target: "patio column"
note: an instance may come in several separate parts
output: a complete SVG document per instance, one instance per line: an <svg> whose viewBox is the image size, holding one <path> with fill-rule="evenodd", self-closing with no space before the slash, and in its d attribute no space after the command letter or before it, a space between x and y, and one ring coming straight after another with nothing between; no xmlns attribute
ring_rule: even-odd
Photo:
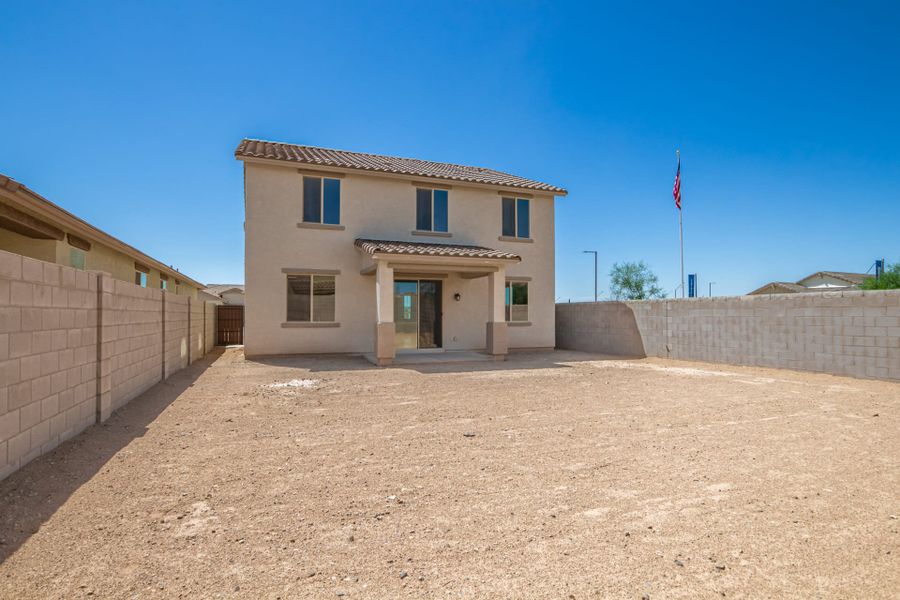
<svg viewBox="0 0 900 600"><path fill-rule="evenodd" d="M391 365L395 356L394 295L394 277L393 270L386 262L379 260L376 264L376 311L375 354L377 364L381 366Z"/></svg>
<svg viewBox="0 0 900 600"><path fill-rule="evenodd" d="M489 310L486 328L486 338L487 352L499 360L503 360L508 351L507 326L505 316L505 267L500 267L497 271L489 274L488 279L488 306Z"/></svg>

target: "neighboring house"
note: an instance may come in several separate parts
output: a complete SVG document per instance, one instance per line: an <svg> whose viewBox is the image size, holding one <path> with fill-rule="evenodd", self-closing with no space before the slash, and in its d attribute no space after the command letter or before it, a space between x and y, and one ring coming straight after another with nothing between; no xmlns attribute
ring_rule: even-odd
<svg viewBox="0 0 900 600"><path fill-rule="evenodd" d="M213 294L209 292L205 289L198 290L197 298L204 301L212 303L216 305L224 305L225 303L221 297L217 295Z"/></svg>
<svg viewBox="0 0 900 600"><path fill-rule="evenodd" d="M794 283L786 282L771 282L749 293L748 295L815 292L822 291L835 291L859 288L864 280L873 276L867 274L840 272L817 272Z"/></svg>
<svg viewBox="0 0 900 600"><path fill-rule="evenodd" d="M228 305L244 305L244 286L239 284L209 284L203 291L219 299L219 302Z"/></svg>
<svg viewBox="0 0 900 600"><path fill-rule="evenodd" d="M554 201L568 192L559 187L484 168L244 139L234 154L244 163L246 254L245 354L334 353L368 353L380 364L390 364L396 351L483 350L502 358L509 348L552 348L555 344Z"/></svg>
<svg viewBox="0 0 900 600"><path fill-rule="evenodd" d="M145 287L160 288L170 292L195 298L202 284L91 225L10 178L0 174L0 250L79 269L109 272L112 277Z"/></svg>

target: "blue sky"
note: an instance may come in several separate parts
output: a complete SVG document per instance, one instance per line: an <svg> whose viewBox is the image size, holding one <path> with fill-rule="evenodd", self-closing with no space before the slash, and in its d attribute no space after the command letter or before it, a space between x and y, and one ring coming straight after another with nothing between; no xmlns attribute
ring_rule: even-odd
<svg viewBox="0 0 900 600"><path fill-rule="evenodd" d="M677 216L671 195L676 147L682 150L686 267L721 294L742 294L770 280L794 280L817 270L865 271L878 256L900 261L900 8L896 2L785 2L449 3L241 2L9 2L0 7L0 67L5 85L0 101L0 170L89 221L205 283L242 281L242 170L231 152L243 136L493 167L567 187L571 194L557 204L557 297L583 300L593 294L592 258L581 250L600 252L600 290L608 291L608 271L614 261L646 260L670 294L679 281Z"/></svg>

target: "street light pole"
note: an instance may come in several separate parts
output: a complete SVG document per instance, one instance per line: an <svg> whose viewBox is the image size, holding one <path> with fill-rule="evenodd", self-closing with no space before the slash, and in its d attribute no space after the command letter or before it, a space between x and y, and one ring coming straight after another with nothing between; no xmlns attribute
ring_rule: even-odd
<svg viewBox="0 0 900 600"><path fill-rule="evenodd" d="M598 300L598 289L597 285L598 271L597 261L598 261L598 251L589 251L587 250L582 252L585 253L594 254L594 302L596 303Z"/></svg>

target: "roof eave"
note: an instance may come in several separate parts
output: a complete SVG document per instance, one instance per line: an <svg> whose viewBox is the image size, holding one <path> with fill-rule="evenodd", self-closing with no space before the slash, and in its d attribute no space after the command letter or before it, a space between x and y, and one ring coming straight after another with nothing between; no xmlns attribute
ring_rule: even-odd
<svg viewBox="0 0 900 600"><path fill-rule="evenodd" d="M121 252L131 258L154 268L165 274L191 285L199 289L204 288L203 284L153 258L130 245L99 229L40 195L21 183L4 175L0 175L0 191L6 192L5 196L15 202L20 206L32 211L53 222L61 223L78 235Z"/></svg>
<svg viewBox="0 0 900 600"><path fill-rule="evenodd" d="M267 158L241 154L235 151L235 159L245 162L292 168L331 172L345 174L363 174L394 179L424 179L464 186L476 187L501 191L504 190L525 192L537 195L556 196L568 196L567 190L553 186L549 189L544 189L531 187L477 182L461 179L431 175L397 173L357 167L346 167L303 162L290 160Z"/></svg>
<svg viewBox="0 0 900 600"><path fill-rule="evenodd" d="M789 282L770 282L746 294L748 295L752 295L763 292L763 290L773 287L778 287L783 289L788 290L788 293L799 293L799 291L791 288L786 284Z"/></svg>

